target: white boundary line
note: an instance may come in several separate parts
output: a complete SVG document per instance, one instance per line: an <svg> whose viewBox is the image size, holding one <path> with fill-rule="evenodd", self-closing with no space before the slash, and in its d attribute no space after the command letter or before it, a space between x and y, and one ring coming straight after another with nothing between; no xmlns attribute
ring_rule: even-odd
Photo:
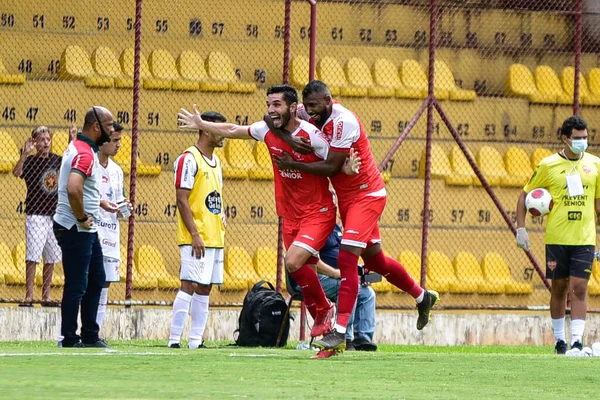
<svg viewBox="0 0 600 400"><path fill-rule="evenodd" d="M126 352L114 350L107 350L103 352L65 352L59 351L55 352L23 353L0 353L0 357L25 357L48 356L105 356L120 355L147 356L180 356L182 353L158 352Z"/></svg>

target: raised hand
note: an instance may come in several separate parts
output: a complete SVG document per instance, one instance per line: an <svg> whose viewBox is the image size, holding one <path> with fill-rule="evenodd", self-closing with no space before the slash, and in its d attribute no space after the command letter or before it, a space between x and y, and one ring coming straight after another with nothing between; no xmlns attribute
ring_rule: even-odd
<svg viewBox="0 0 600 400"><path fill-rule="evenodd" d="M23 150L23 153L26 155L30 155L35 148L35 141L33 138L29 137L25 142Z"/></svg>
<svg viewBox="0 0 600 400"><path fill-rule="evenodd" d="M77 138L77 127L74 123L69 129L69 143Z"/></svg>
<svg viewBox="0 0 600 400"><path fill-rule="evenodd" d="M273 155L273 159L276 164L280 170L287 170L294 169L291 164L295 161L290 154L284 151L283 151L281 156L275 155Z"/></svg>
<svg viewBox="0 0 600 400"><path fill-rule="evenodd" d="M203 121L195 103L193 106L193 113L190 112L183 108L182 107L178 115L178 125L180 128L193 129L201 129Z"/></svg>

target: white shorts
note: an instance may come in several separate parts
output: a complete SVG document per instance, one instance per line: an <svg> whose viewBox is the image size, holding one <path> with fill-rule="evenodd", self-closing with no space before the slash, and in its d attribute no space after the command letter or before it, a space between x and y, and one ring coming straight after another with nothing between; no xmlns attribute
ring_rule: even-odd
<svg viewBox="0 0 600 400"><path fill-rule="evenodd" d="M117 259L110 257L103 257L103 260L106 278L106 282L120 282L120 267L121 261Z"/></svg>
<svg viewBox="0 0 600 400"><path fill-rule="evenodd" d="M58 263L62 261L62 255L61 250L54 235L53 228L53 223L52 216L36 215L27 215L25 220L26 240L26 261L40 263L42 256L45 263Z"/></svg>
<svg viewBox="0 0 600 400"><path fill-rule="evenodd" d="M185 281L189 281L204 285L217 284L222 284L224 275L224 250L221 248L206 248L204 257L199 259L192 255L192 245L181 245L180 248L181 261L180 280Z"/></svg>

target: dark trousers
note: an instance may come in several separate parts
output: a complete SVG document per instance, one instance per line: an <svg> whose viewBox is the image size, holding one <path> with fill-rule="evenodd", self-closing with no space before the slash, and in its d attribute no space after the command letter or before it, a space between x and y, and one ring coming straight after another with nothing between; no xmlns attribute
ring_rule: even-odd
<svg viewBox="0 0 600 400"><path fill-rule="evenodd" d="M90 344L96 342L99 338L99 327L96 321L99 302L101 291L105 283L105 275L102 250L97 233L78 232L75 224L70 230L54 222L53 229L58 243L61 248L65 280L61 309L62 318L61 325L61 331L64 346L72 345L80 341ZM81 336L77 335L79 310L81 306Z"/></svg>

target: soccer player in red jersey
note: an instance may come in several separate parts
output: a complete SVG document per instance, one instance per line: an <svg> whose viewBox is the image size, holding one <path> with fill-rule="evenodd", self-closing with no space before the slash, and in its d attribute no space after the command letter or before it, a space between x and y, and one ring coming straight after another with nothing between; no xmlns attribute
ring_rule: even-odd
<svg viewBox="0 0 600 400"><path fill-rule="evenodd" d="M285 258L285 266L301 288L308 309L315 322L311 331L311 337L317 337L331 331L333 323L334 307L326 297L314 268L318 260L318 253L335 225L336 211L329 188L329 183L326 177L295 170L281 170L273 162L276 208L277 214L283 218L284 243L287 250ZM183 109L179 114L180 127L203 130L226 138L245 139L252 139L265 142L272 157L286 154L303 164L324 160L328 157L329 147L317 128L310 124L297 118L296 114L298 99L296 89L288 85L274 85L267 90L267 101L268 113L276 128L285 129L292 136L301 137L308 141L314 149L314 153L304 155L294 152L285 141L273 133L262 120L249 126L243 126L227 123L215 123L202 120L195 104L193 114Z"/></svg>
<svg viewBox="0 0 600 400"><path fill-rule="evenodd" d="M317 126L331 146L326 160L310 163L305 163L286 154L275 157L275 162L281 170L296 170L330 177L331 182L337 194L341 218L344 230L338 260L338 265L341 275L341 282L338 297L338 315L333 331L314 344L323 349L330 350L343 350L345 346L345 330L358 295L358 273L356 265L361 254L366 268L382 275L390 282L416 299L419 314L416 328L422 330L428 322L431 309L439 299L439 295L436 291L425 290L419 286L400 263L384 254L381 245L381 239L378 224L386 203L386 192L384 183L373 156L368 139L361 121L354 113L333 100L327 87L322 81L312 80L303 90L303 104L298 107L298 116ZM356 175L347 175L339 173L351 149L361 157L361 171ZM283 132L282 135L293 148L295 142Z"/></svg>

